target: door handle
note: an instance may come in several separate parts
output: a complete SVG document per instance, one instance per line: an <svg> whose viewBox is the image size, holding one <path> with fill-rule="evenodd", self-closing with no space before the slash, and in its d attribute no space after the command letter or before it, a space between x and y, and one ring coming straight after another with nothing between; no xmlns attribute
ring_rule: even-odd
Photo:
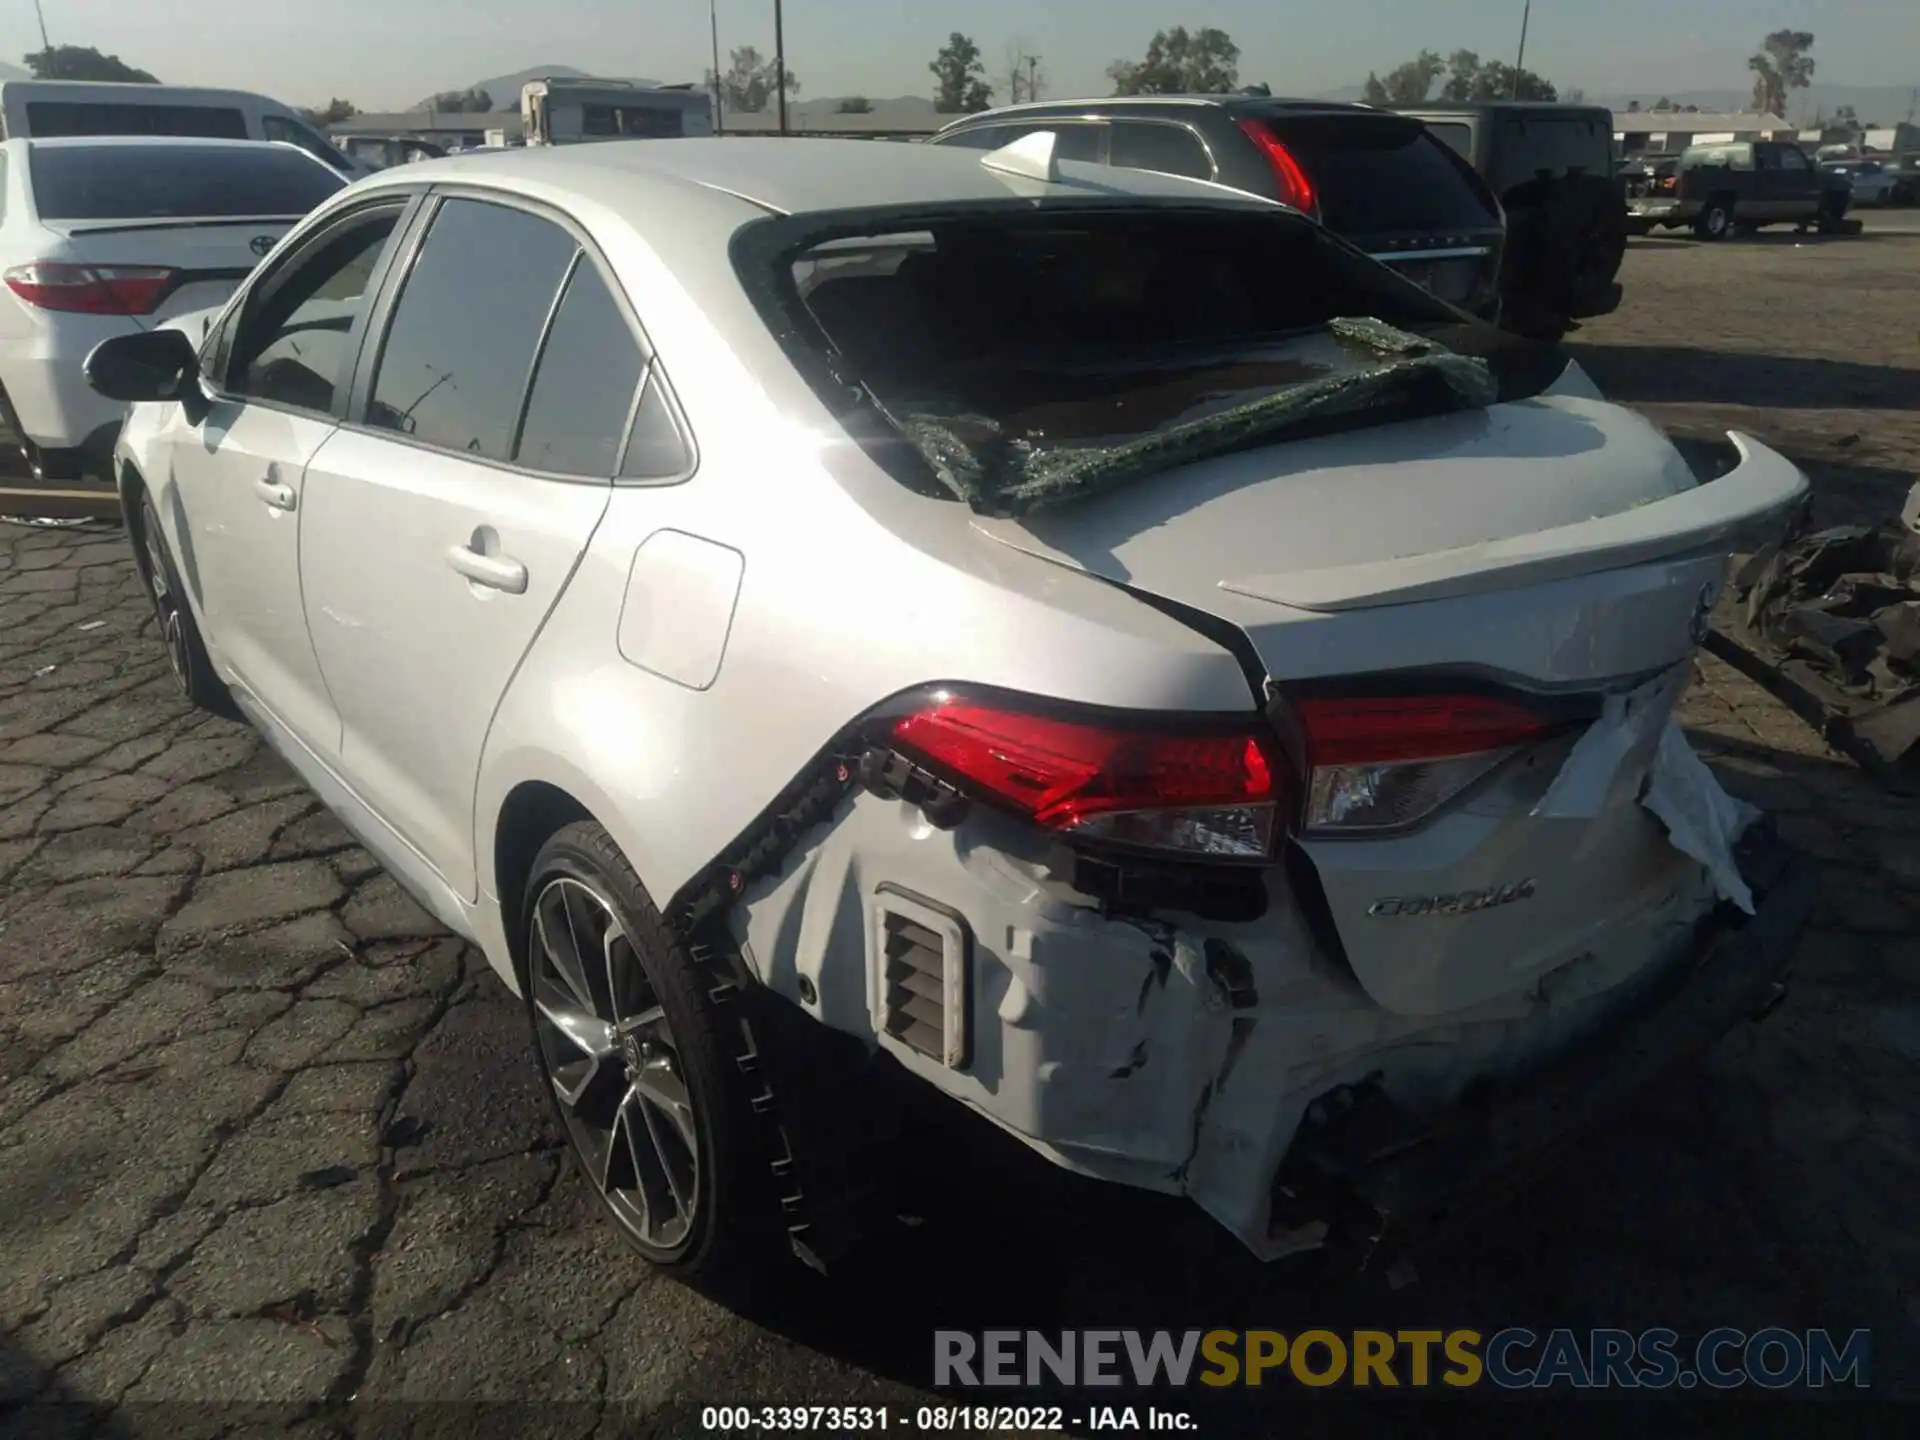
<svg viewBox="0 0 1920 1440"><path fill-rule="evenodd" d="M296 494L292 486L267 478L261 478L253 481L253 489L257 496L270 507L284 511L293 511L296 505Z"/></svg>
<svg viewBox="0 0 1920 1440"><path fill-rule="evenodd" d="M454 545L447 553L447 561L454 570L476 584L511 594L522 594L527 590L529 577L525 565L509 557L483 554L466 545Z"/></svg>

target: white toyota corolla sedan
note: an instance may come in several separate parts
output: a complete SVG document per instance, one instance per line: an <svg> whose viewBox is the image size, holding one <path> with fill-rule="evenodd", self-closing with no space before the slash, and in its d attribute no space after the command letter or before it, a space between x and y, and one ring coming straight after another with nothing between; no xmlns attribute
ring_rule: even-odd
<svg viewBox="0 0 1920 1440"><path fill-rule="evenodd" d="M1194 1200L1265 1259L1409 1223L1610 1109L1670 1061L1765 1007L1807 905L1804 873L1709 775L1671 718L1733 552L1775 535L1807 491L1793 465L1741 435L1734 469L1703 483L1649 423L1605 401L1564 354L1477 324L1286 208L1196 181L1059 163L1045 132L996 153L836 141L643 141L467 157L394 169L346 190L299 225L217 316L104 343L87 362L95 386L135 405L115 458L129 530L179 676L196 703L255 724L396 876L526 999L535 1056L586 1173L626 1235L655 1263L711 1276L785 1244L813 1262L839 1254L884 1163L879 1096L942 1092L1073 1171Z"/></svg>

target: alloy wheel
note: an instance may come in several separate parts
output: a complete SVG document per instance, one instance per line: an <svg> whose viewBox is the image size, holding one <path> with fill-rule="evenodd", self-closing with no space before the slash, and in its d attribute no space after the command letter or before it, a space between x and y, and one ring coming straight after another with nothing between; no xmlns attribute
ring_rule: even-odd
<svg viewBox="0 0 1920 1440"><path fill-rule="evenodd" d="M164 554L157 531L157 520L149 507L143 518L143 538L150 591L156 618L174 675L184 688L188 678L188 660L185 631L178 598L171 589Z"/></svg>
<svg viewBox="0 0 1920 1440"><path fill-rule="evenodd" d="M650 1252L671 1252L689 1240L699 1205L699 1125L674 1034L658 996L611 904L581 880L559 876L539 890L529 925L529 983L542 1062L582 1166L622 1225Z"/></svg>

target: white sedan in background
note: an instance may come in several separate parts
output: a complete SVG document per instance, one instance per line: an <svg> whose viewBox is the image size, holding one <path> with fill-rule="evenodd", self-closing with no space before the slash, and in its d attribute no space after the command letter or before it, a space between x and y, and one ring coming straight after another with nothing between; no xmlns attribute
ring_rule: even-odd
<svg viewBox="0 0 1920 1440"><path fill-rule="evenodd" d="M1765 1006L1808 904L1808 885L1696 759L1671 717L1734 549L1774 535L1807 490L1792 464L1742 436L1739 467L1703 484L1648 422L1603 400L1561 351L1491 330L1281 205L1180 177L1059 163L1047 131L996 152L839 141L641 141L472 156L386 171L337 197L288 236L199 343L174 330L107 341L87 363L98 388L135 406L117 453L124 509L177 673L194 701L254 723L395 875L525 998L532 1051L587 1180L639 1252L684 1274L761 1273L769 1246L830 1262L895 1167L879 1100L898 1091L966 1107L1066 1168L1197 1202L1262 1258L1374 1236L1610 1109L1676 1058Z"/></svg>
<svg viewBox="0 0 1920 1440"><path fill-rule="evenodd" d="M85 357L102 339L154 327L179 314L220 305L293 223L346 184L340 174L292 143L118 136L7 140L0 147L0 411L37 475L53 480L106 474L124 407L93 392L81 371Z"/></svg>

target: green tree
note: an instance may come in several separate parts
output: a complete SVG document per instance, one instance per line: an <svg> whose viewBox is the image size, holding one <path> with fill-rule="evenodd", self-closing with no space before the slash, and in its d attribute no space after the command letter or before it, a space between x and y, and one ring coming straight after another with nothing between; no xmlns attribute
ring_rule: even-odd
<svg viewBox="0 0 1920 1440"><path fill-rule="evenodd" d="M1434 84L1446 70L1446 62L1435 52L1423 50L1417 57L1398 66L1382 78L1370 73L1366 80L1365 97L1367 103L1380 106L1421 104L1428 99Z"/></svg>
<svg viewBox="0 0 1920 1440"><path fill-rule="evenodd" d="M1836 109L1831 122L1833 127L1852 130L1861 128L1859 122L1856 109L1850 105L1842 105Z"/></svg>
<svg viewBox="0 0 1920 1440"><path fill-rule="evenodd" d="M355 105L349 101L338 98L332 98L325 107L304 109L300 112L316 125L323 127L351 119L360 113Z"/></svg>
<svg viewBox="0 0 1920 1440"><path fill-rule="evenodd" d="M441 92L432 98L429 108L436 113L481 113L493 110L493 100L486 90L475 87L462 91Z"/></svg>
<svg viewBox="0 0 1920 1440"><path fill-rule="evenodd" d="M1241 51L1224 30L1206 26L1190 33L1184 26L1155 32L1142 61L1134 63L1116 60L1106 72L1115 85L1115 95L1170 94L1221 94L1234 92L1238 84L1237 62Z"/></svg>
<svg viewBox="0 0 1920 1440"><path fill-rule="evenodd" d="M971 38L959 32L952 32L948 42L927 67L936 78L934 101L936 110L943 113L976 112L987 109L991 101L992 88L985 80L984 64L979 48Z"/></svg>
<svg viewBox="0 0 1920 1440"><path fill-rule="evenodd" d="M868 98L861 96L849 96L841 99L837 106L837 113L844 114L868 114L872 112L873 106Z"/></svg>
<svg viewBox="0 0 1920 1440"><path fill-rule="evenodd" d="M126 64L116 55L103 55L97 48L67 45L50 47L24 56L24 62L36 79L120 82L157 84L159 79L151 73Z"/></svg>
<svg viewBox="0 0 1920 1440"><path fill-rule="evenodd" d="M1455 103L1511 100L1552 102L1558 98L1554 85L1531 70L1519 69L1500 61L1483 62L1477 53L1463 49L1455 52L1447 59L1448 79L1442 91L1442 99Z"/></svg>
<svg viewBox="0 0 1920 1440"><path fill-rule="evenodd" d="M1808 87L1815 70L1815 62L1808 53L1816 41L1811 32L1783 29L1770 33L1763 42L1761 50L1749 59L1748 68L1754 74L1753 103L1758 112L1785 116L1790 91Z"/></svg>
<svg viewBox="0 0 1920 1440"><path fill-rule="evenodd" d="M774 98L778 79L776 59L769 57L763 58L756 47L746 46L730 50L728 70L718 78L708 71L704 82L707 88L720 90L724 109L730 113L760 114ZM798 93L801 84L789 69L785 75L785 89L789 96Z"/></svg>

